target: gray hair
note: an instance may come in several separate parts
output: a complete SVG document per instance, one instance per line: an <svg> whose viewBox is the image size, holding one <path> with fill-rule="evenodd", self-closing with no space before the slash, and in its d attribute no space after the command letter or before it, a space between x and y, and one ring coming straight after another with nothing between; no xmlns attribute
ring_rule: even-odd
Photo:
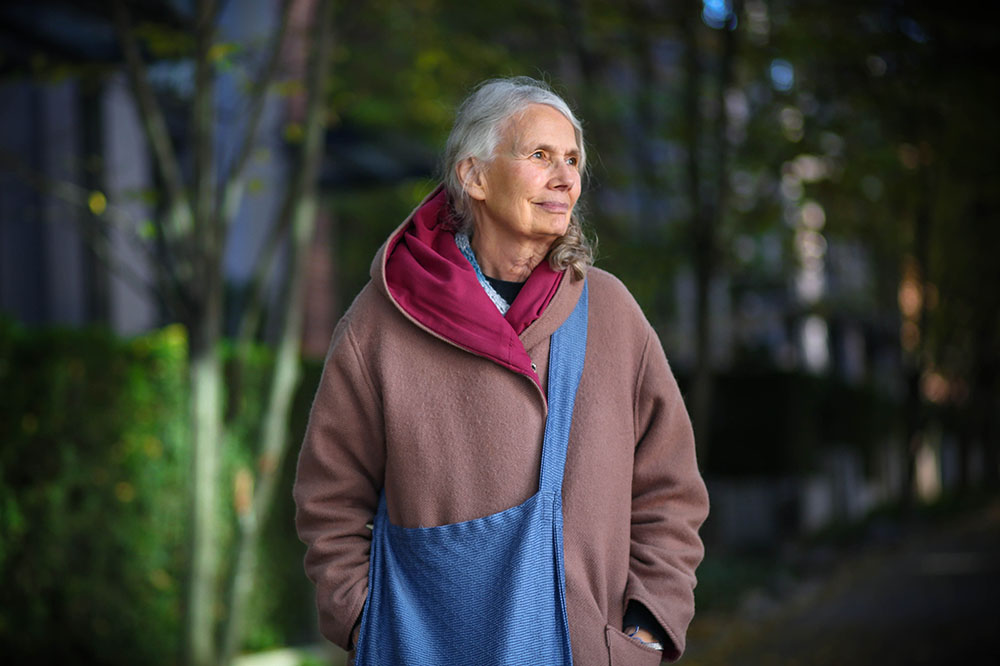
<svg viewBox="0 0 1000 666"><path fill-rule="evenodd" d="M545 83L529 77L520 76L503 79L491 79L483 82L468 96L458 109L453 127L447 141L442 166L442 179L451 203L454 221L459 231L470 232L474 221L470 198L459 178L457 168L460 163L469 158L474 158L477 169L492 162L497 147L509 122L533 104L544 104L556 109L572 124L579 152L579 164L582 175L586 167L586 157L582 126L568 104ZM584 233L578 211L575 207L565 234L554 242L548 257L550 265L554 270L571 269L575 276L582 278L588 266L593 264L594 253L592 243Z"/></svg>

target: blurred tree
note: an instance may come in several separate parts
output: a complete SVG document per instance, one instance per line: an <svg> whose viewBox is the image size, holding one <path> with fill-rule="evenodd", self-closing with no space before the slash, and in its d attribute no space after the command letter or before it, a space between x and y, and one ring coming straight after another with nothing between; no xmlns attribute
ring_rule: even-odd
<svg viewBox="0 0 1000 666"><path fill-rule="evenodd" d="M677 322L670 314L673 298L670 279L678 266L693 267L694 281L692 347L693 383L688 399L701 456L706 459L711 435L709 409L712 401L713 321L709 292L722 267L721 232L727 209L730 143L725 98L733 84L738 44L737 20L742 3L714 3L712 30L707 29L703 3L682 3L673 7L643 0L620 3L574 0L562 0L560 5L566 18L565 50L573 54L574 76L592 142L596 147L594 165L597 194L590 199L591 208L602 223L602 246L611 250L601 256L630 286L655 326ZM635 202L622 207L621 200Z"/></svg>
<svg viewBox="0 0 1000 666"><path fill-rule="evenodd" d="M686 3L682 22L686 36L686 79L684 95L684 106L687 123L687 193L691 210L690 233L695 279L695 328L696 346L691 411L695 432L701 435L698 439L700 457L706 458L710 432L710 412L712 400L712 331L710 290L720 264L720 227L726 210L729 174L729 140L727 136L728 117L725 97L733 83L737 43L737 28L742 2L717 2L715 21L721 33L716 50L717 74L709 89L714 91L713 117L703 124L702 119L706 90L703 60L705 56L699 40L703 23L702 17L709 8L700 13L695 3Z"/></svg>
<svg viewBox="0 0 1000 666"><path fill-rule="evenodd" d="M277 475L288 445L287 421L291 400L298 380L305 268L304 251L311 237L317 211L316 182L321 160L325 122L325 97L332 44L333 1L285 2L261 73L253 79L245 133L231 163L221 165L216 152L218 122L215 89L217 75L232 47L217 40L219 3L214 0L198 0L190 41L167 40L194 63L190 127L191 180L185 183L183 166L169 134L166 119L149 78L128 3L118 0L113 5L115 22L133 92L162 185L160 214L153 219L158 252L158 282L174 317L185 324L189 333L190 416L192 463L192 531L187 620L186 661L197 666L229 662L240 646L246 595L252 580L258 532L271 503ZM287 267L275 316L279 330L276 357L263 419L262 437L254 471L245 468L236 474L235 503L239 520L238 541L226 600L219 602L220 557L216 507L220 481L220 445L225 439L222 343L224 313L234 306L227 304L222 262L226 239L247 190L247 165L254 151L265 100L274 82L293 8L303 25L309 25L308 62L304 83L305 107L294 137L299 143L296 160L264 259L259 262L239 328L239 348L244 351L257 332L264 296L276 263L274 259L282 238L289 237ZM224 626L218 631L216 608L226 608Z"/></svg>
<svg viewBox="0 0 1000 666"><path fill-rule="evenodd" d="M998 388L982 371L995 376L1000 338L996 290L982 287L997 283L996 263L992 257L997 200L994 186L996 167L988 157L1000 142L992 120L994 105L981 91L997 89L997 73L988 64L998 45L997 36L971 11L958 11L948 3L881 2L832 8L824 2L802 1L770 4L771 42L793 64L802 129L796 141L806 158L820 157L822 177L797 179L825 208L823 233L833 240L861 242L871 259L873 281L870 300L858 304L871 320L895 326L892 337L902 363L904 408L903 437L908 451L903 499L912 499L916 450L925 443L942 406L959 410L960 479L970 467L969 446L974 439L986 457L985 471L996 484ZM825 297L818 305L828 311L851 305ZM796 175L806 163L785 162Z"/></svg>

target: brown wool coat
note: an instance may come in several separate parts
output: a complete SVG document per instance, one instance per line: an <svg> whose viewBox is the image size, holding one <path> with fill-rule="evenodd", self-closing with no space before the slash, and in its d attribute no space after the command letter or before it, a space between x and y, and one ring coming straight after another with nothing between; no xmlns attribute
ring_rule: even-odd
<svg viewBox="0 0 1000 666"><path fill-rule="evenodd" d="M519 504L536 492L546 411L545 396L534 381L448 343L419 326L390 299L384 280L382 251L373 263L372 278L336 328L299 459L294 491L299 534L308 547L304 566L316 585L321 631L333 642L347 649L366 600L370 529L381 486L385 484L391 521L405 527L442 525L488 515ZM590 307L586 363L577 394L563 487L566 592L573 657L576 666L653 666L660 656L621 633L623 612L630 599L646 605L672 639L663 656L671 660L679 658L694 611L695 570L704 553L697 531L708 512L708 495L697 468L690 420L656 334L625 287L614 276L593 267L588 272ZM545 384L550 336L574 308L583 284L566 276L545 313L519 336Z"/></svg>

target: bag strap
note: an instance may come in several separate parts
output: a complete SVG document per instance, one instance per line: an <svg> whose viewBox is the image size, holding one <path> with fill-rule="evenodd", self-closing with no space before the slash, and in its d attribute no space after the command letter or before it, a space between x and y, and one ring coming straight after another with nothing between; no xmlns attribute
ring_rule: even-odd
<svg viewBox="0 0 1000 666"><path fill-rule="evenodd" d="M551 336L548 369L548 410L543 444L539 490L561 491L576 395L583 368L586 350L588 314L588 286L585 280L581 295L572 313Z"/></svg>

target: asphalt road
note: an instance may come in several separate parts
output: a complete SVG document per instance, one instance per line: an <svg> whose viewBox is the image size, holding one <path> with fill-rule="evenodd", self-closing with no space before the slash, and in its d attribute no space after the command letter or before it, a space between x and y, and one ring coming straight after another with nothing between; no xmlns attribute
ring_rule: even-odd
<svg viewBox="0 0 1000 666"><path fill-rule="evenodd" d="M740 616L695 618L689 638L689 653L682 661L683 666L792 666L821 666L834 665L868 666L923 665L1000 666L1000 502L950 523L921 528L894 546L878 548L842 564L830 578L812 586L762 618Z"/></svg>

